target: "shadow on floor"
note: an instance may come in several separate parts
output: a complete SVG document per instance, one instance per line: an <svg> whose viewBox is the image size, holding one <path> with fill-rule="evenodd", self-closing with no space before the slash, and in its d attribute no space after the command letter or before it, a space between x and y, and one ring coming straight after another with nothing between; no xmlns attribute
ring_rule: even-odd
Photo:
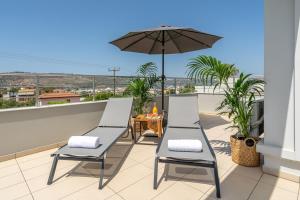
<svg viewBox="0 0 300 200"><path fill-rule="evenodd" d="M220 173L220 169L219 169L221 189L221 199L249 199L253 200L262 199L271 199L271 197L275 188L276 183L275 179L272 183L266 185L260 181L263 174L260 167L245 167L237 165L234 165L225 172ZM163 184L163 181L168 181L170 180L184 183L205 193L200 199L205 200L210 200L217 199L216 195L214 177L213 171L209 168L197 167L190 167L182 165L176 165L172 164L167 175L166 172L160 177L159 184Z"/></svg>
<svg viewBox="0 0 300 200"><path fill-rule="evenodd" d="M230 122L226 120L222 117L218 115L212 115L208 114L200 113L200 117L201 123L204 129L209 129L213 128L217 126L229 124Z"/></svg>
<svg viewBox="0 0 300 200"><path fill-rule="evenodd" d="M160 139L156 136L150 135L142 135L137 142L137 144L146 145L156 145L158 144Z"/></svg>
<svg viewBox="0 0 300 200"><path fill-rule="evenodd" d="M106 156L104 170L104 177L106 180L103 184L104 187L117 175L129 154L133 146L132 142L127 140L127 141L118 142L113 145L108 152ZM100 163L92 162L81 162L78 164L72 169L68 172L57 178L53 182L57 181L63 177L66 176L79 176L94 177L99 179L100 175Z"/></svg>
<svg viewBox="0 0 300 200"><path fill-rule="evenodd" d="M226 155L231 156L231 151L230 142L228 142L223 140L219 140L215 139L217 140L211 140L209 141L212 146L215 153L218 154L222 154Z"/></svg>

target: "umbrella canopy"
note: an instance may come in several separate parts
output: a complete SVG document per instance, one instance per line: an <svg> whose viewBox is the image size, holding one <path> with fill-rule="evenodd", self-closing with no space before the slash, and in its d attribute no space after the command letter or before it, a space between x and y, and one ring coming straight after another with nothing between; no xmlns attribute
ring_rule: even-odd
<svg viewBox="0 0 300 200"><path fill-rule="evenodd" d="M162 110L164 110L164 82L165 78L164 71L164 54L170 54L181 53L198 50L209 48L217 41L222 38L218 36L198 31L194 29L190 28L177 27L167 26L163 26L156 28L143 30L139 31L131 32L111 42L110 43L120 48L120 50L125 51L136 52L150 54L162 54Z"/></svg>

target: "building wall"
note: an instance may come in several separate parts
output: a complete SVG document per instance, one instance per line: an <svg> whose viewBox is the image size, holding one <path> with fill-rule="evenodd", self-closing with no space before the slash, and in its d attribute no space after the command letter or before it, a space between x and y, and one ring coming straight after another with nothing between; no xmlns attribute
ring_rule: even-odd
<svg viewBox="0 0 300 200"><path fill-rule="evenodd" d="M48 102L58 102L67 101L69 98L70 102L68 103L76 103L80 102L80 97L72 97L68 98L59 98L43 99L39 99L40 103L40 105L48 105Z"/></svg>
<svg viewBox="0 0 300 200"><path fill-rule="evenodd" d="M276 175L280 175L287 178L299 181L300 173L300 169L299 151L300 142L295 131L295 117L297 112L295 103L295 88L299 87L299 84L295 85L295 66L300 64L295 62L300 57L295 52L295 47L299 46L296 33L298 32L299 14L299 0L265 0L265 66L264 70L266 84L265 87L265 135L264 142L258 146L258 150L264 154L264 165L263 167L265 171Z"/></svg>

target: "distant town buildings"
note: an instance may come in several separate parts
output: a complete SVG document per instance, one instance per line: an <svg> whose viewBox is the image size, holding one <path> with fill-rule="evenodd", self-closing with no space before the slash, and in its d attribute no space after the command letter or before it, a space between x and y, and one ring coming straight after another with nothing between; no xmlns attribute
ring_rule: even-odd
<svg viewBox="0 0 300 200"><path fill-rule="evenodd" d="M5 100L16 99L17 93L16 91L7 91L7 93L2 94L2 98Z"/></svg>
<svg viewBox="0 0 300 200"><path fill-rule="evenodd" d="M23 88L22 88L17 92L16 97L16 101L21 102L26 102L31 100L35 98L35 89Z"/></svg>
<svg viewBox="0 0 300 200"><path fill-rule="evenodd" d="M60 92L56 91L57 92L46 93L39 95L38 100L40 101L38 102L40 106L52 104L58 104L69 103L73 103L80 102L80 95L71 92L59 91Z"/></svg>

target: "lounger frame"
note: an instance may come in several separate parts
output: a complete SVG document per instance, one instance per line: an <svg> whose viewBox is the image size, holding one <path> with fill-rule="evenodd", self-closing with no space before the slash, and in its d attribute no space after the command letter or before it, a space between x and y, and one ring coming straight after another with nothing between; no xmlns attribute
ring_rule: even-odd
<svg viewBox="0 0 300 200"><path fill-rule="evenodd" d="M51 185L52 184L55 173L58 160L65 160L80 161L95 162L99 163L100 168L99 187L97 188L102 189L103 187L104 170L106 155L107 151L109 150L111 146L115 144L117 140L121 138L127 131L129 135L129 131L130 129L132 142L134 142L134 138L133 131L132 127L130 123L128 123L128 126L120 136L110 144L106 151L105 150L102 154L97 157L83 156L65 155L55 154L51 154L51 157L54 157L51 169L47 183L49 185ZM96 128L106 128L104 127L113 128L122 128L120 127L116 127L100 126ZM84 135L88 133L95 129L93 129L84 134ZM65 146L59 147L62 148L67 145L63 145Z"/></svg>
<svg viewBox="0 0 300 200"><path fill-rule="evenodd" d="M105 148L100 151L99 152L99 156L97 151L97 154L88 155L78 155L70 153L64 153L60 152L61 149L67 146L67 144L66 144L58 149L55 153L51 154L51 157L54 157L48 180L47 183L48 185L52 184L56 169L57 164L59 160L67 160L80 161L95 162L99 163L100 168L100 172L99 189L102 189L104 185L103 182L105 161L107 152L117 141L119 139L127 132L127 137L129 136L129 132L130 130L131 134L132 143L134 143L134 139L133 129L131 123L131 113L132 107L130 107L130 109L128 115L119 126L118 124L112 125L105 125L101 124L104 116L104 114L103 114L99 124L98 126L90 130L84 134L83 135L89 134L91 132L98 129L107 128L114 128L116 129L121 128L119 134L109 142ZM109 113L106 117L112 117ZM131 106L132 106L132 99L131 101ZM110 104L111 107L114 104ZM106 109L103 111L106 112ZM117 107L114 108L118 109ZM104 121L107 120L106 118ZM125 114L127 113L126 111Z"/></svg>
<svg viewBox="0 0 300 200"><path fill-rule="evenodd" d="M213 161L205 160L197 160L181 159L170 157L160 157L158 154L163 140L165 135L167 134L167 127L164 131L163 137L161 139L157 147L155 156L154 167L154 179L153 188L156 189L158 188L158 163L166 163L164 175L163 176L167 177L169 170L169 164L190 165L188 166L202 167L209 168L213 169L215 185L216 187L216 194L217 198L221 198L220 186L220 182L218 172L217 162L215 154L207 138L200 121L198 122L199 126L200 127L193 127L195 128L189 127L175 127L177 128L181 128L183 132L187 129L199 129L199 131L202 131L204 139L208 146L210 152L213 158Z"/></svg>
<svg viewBox="0 0 300 200"><path fill-rule="evenodd" d="M217 198L221 198L220 187L220 183L216 158L214 153L209 144L210 149L212 154L215 159L215 161L211 162L212 161L198 160L187 160L172 158L165 157L161 158L162 157L157 156L158 151L160 147L161 142L163 138L160 141L156 150L156 153L154 165L154 183L153 188L156 189L158 188L158 163L164 163L166 164L165 175L167 175L169 170L169 164L173 164L186 165L198 167L204 167L213 169L214 174L214 178L216 189L216 194ZM203 128L201 126L201 129L204 133ZM205 135L205 133L204 136L207 141L208 141Z"/></svg>

